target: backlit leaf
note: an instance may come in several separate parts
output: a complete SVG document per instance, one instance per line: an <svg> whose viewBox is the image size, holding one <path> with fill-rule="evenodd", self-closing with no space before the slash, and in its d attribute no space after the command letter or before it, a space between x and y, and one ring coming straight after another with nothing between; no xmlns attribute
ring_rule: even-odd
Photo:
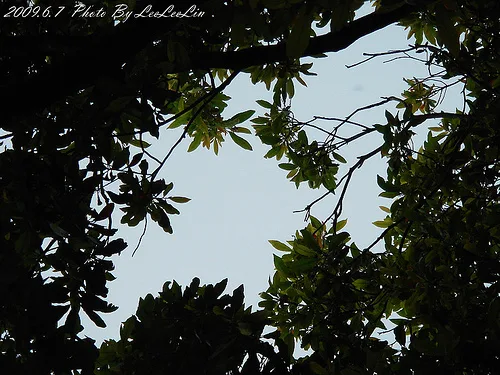
<svg viewBox="0 0 500 375"><path fill-rule="evenodd" d="M230 135L230 136L235 143L244 149L252 151L252 147L248 141L232 132L228 134Z"/></svg>
<svg viewBox="0 0 500 375"><path fill-rule="evenodd" d="M284 251L289 252L293 250L285 244L279 241L275 240L269 240L268 242L276 249L280 251Z"/></svg>

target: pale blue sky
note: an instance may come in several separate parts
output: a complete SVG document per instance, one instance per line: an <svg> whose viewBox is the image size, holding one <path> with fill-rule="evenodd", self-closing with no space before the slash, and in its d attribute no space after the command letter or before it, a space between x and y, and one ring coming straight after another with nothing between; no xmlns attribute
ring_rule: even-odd
<svg viewBox="0 0 500 375"><path fill-rule="evenodd" d="M250 153L234 145L230 139L225 142L218 156L202 148L187 154L188 139L174 152L160 176L174 183L173 195L189 196L193 201L178 207L182 215L171 217L174 235L166 234L151 222L141 246L133 259L131 254L142 231L142 226L133 229L120 227L119 235L126 237L130 247L120 256L114 257L117 279L110 284L109 301L121 307L114 313L103 316L108 325L106 329L99 329L84 321L86 329L83 333L98 340L119 337L119 324L135 312L139 298L149 293L156 295L165 281L174 279L185 287L195 276L200 278L202 283L215 283L224 278L229 278L228 291L244 283L247 305L257 306L259 293L267 288L268 277L273 274L272 247L267 241L273 239L285 241L304 226L304 215L291 212L300 209L322 194L323 190L312 190L304 186L298 189L285 178L286 172L278 168L275 160L262 158L268 150L253 136L247 137L255 150ZM406 87L402 76L425 76L425 68L406 59L384 64L382 57L350 70L344 66L363 60L362 52L379 52L407 47L406 32L401 27L391 26L362 39L346 50L316 61L312 71L318 72L318 77L305 77L309 88L297 85L292 109L297 119L308 120L314 115L344 117L357 108L376 102L383 96L399 95ZM343 217L350 219L346 228L360 247L370 244L380 231L370 223L386 216L377 206L390 205L389 200L377 197L380 191L376 183L376 174L385 175L385 164L378 156L369 162L356 174L346 200ZM254 100L263 99L271 101L272 93L266 91L265 85L252 86L247 75L241 75L225 92L232 97L227 110L226 117L247 109L260 109ZM352 162L356 156L370 151L379 144L380 138L375 136L353 144L343 155ZM149 148L156 156L165 154L178 137L177 131L163 131L159 143ZM356 116L356 120L365 124L384 123L383 109L379 108ZM334 207L335 197L330 197L314 207L313 214L319 218L326 218Z"/></svg>

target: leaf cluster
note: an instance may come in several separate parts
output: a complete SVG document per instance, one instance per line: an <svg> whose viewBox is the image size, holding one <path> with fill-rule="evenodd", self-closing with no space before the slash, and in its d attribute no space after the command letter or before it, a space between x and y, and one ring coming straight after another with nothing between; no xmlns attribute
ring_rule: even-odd
<svg viewBox="0 0 500 375"><path fill-rule="evenodd" d="M159 297L154 298L151 294L140 300L136 314L122 324L119 341L107 340L100 349L100 356L96 363L96 374L104 375L146 373L151 374L170 373L174 374L193 373L218 374L289 374L284 355L276 352L271 344L261 339L262 332L269 319L263 311L251 313L251 308L245 308L243 304L243 286L238 287L231 295L226 294L222 295L227 284L227 278L216 285L200 285L200 280L195 278L189 286L183 291L175 281L165 283Z"/></svg>

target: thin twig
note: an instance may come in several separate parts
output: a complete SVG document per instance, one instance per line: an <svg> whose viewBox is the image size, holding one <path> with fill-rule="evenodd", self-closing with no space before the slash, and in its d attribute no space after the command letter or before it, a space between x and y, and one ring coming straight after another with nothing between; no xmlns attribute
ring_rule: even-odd
<svg viewBox="0 0 500 375"><path fill-rule="evenodd" d="M299 126L300 124L303 128L304 126L309 127L315 129L328 135L332 136L334 135L330 132L318 126L312 124L308 122L304 122L302 123L298 123Z"/></svg>
<svg viewBox="0 0 500 375"><path fill-rule="evenodd" d="M314 116L312 121L319 119L320 120L332 121L336 121L340 122L354 125L360 127L364 129L370 129L367 126L357 122L351 121L344 119L333 117Z"/></svg>
<svg viewBox="0 0 500 375"><path fill-rule="evenodd" d="M52 246L57 240L54 238L52 238L52 239L46 247L46 248L41 251L45 254L49 251L50 251Z"/></svg>
<svg viewBox="0 0 500 375"><path fill-rule="evenodd" d="M7 139L13 136L15 134L11 133L7 133L9 134L2 135L0 136L0 140L3 139Z"/></svg>
<svg viewBox="0 0 500 375"><path fill-rule="evenodd" d="M419 47L416 46L410 46L410 48L401 50L393 50L380 53L363 53L363 56L367 56L369 57L361 61L351 65L344 65L349 69L358 66L371 60L377 57L395 54L401 53L405 53L410 51L415 50Z"/></svg>
<svg viewBox="0 0 500 375"><path fill-rule="evenodd" d="M147 151L147 150L143 148L142 151L149 157L155 161L159 164L161 163L161 161L153 155Z"/></svg>
<svg viewBox="0 0 500 375"><path fill-rule="evenodd" d="M147 215L146 213L145 218L144 227L138 242L132 254L132 258L133 257L140 246L141 243L146 232L147 228Z"/></svg>
<svg viewBox="0 0 500 375"><path fill-rule="evenodd" d="M405 230L401 239L401 240L398 251L400 255L401 254L402 254L403 249L404 245L404 243L411 227L413 223L413 221L410 221L405 229Z"/></svg>
<svg viewBox="0 0 500 375"><path fill-rule="evenodd" d="M382 238L384 238L387 233L402 222L405 218L404 216L397 221L388 226L367 248L363 249L362 253L366 253L370 251Z"/></svg>
<svg viewBox="0 0 500 375"><path fill-rule="evenodd" d="M344 124L348 122L351 118L359 112L377 107L388 103L395 100L397 101L401 101L400 99L392 96L390 97L381 98L384 99L380 101L363 107L358 108L355 110L350 114L338 125L337 124L337 128L339 128ZM326 142L328 141L328 137L325 141Z"/></svg>
<svg viewBox="0 0 500 375"><path fill-rule="evenodd" d="M369 61L375 58L377 56L371 56L354 64L350 65L345 65L346 68L351 69L351 68L356 67ZM366 57L366 54L362 54L365 55Z"/></svg>
<svg viewBox="0 0 500 375"><path fill-rule="evenodd" d="M143 138L143 136L142 132L139 136L139 140L142 152L155 161L159 164L161 163L161 161L153 155L146 150L144 146L142 136Z"/></svg>
<svg viewBox="0 0 500 375"><path fill-rule="evenodd" d="M341 141L331 145L331 146L334 150L346 145L355 140L373 132L377 130L375 127L364 130L348 138L342 139ZM341 137L336 137L339 138Z"/></svg>
<svg viewBox="0 0 500 375"><path fill-rule="evenodd" d="M349 184L354 174L355 170L361 168L365 161L369 159L378 153L382 150L382 146L379 147L366 154L359 157L357 162L350 168L346 175L347 177L340 195L336 206L331 214L326 218L322 225L324 225L330 220L334 217L334 223L336 223L342 212L343 206L343 201L345 197Z"/></svg>

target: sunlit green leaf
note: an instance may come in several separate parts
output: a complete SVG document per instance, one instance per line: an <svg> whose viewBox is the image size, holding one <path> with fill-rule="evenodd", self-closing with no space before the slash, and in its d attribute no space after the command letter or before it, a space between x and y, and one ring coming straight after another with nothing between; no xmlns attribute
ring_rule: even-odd
<svg viewBox="0 0 500 375"><path fill-rule="evenodd" d="M383 211L387 213L391 213L390 209L387 207L383 206L379 206L379 208Z"/></svg>
<svg viewBox="0 0 500 375"><path fill-rule="evenodd" d="M347 223L348 220L347 219L343 219L345 220L338 221L335 228L337 230L335 231L339 231L343 229Z"/></svg>
<svg viewBox="0 0 500 375"><path fill-rule="evenodd" d="M387 228L392 224L392 220L389 218L387 218L382 221L377 221L373 222L374 225L380 228Z"/></svg>
<svg viewBox="0 0 500 375"><path fill-rule="evenodd" d="M285 244L279 241L275 240L269 240L269 243L276 249L280 251L284 251L289 252L293 250L290 248Z"/></svg>
<svg viewBox="0 0 500 375"><path fill-rule="evenodd" d="M244 149L252 151L252 147L248 141L232 132L229 133L229 134L233 141L238 145Z"/></svg>

